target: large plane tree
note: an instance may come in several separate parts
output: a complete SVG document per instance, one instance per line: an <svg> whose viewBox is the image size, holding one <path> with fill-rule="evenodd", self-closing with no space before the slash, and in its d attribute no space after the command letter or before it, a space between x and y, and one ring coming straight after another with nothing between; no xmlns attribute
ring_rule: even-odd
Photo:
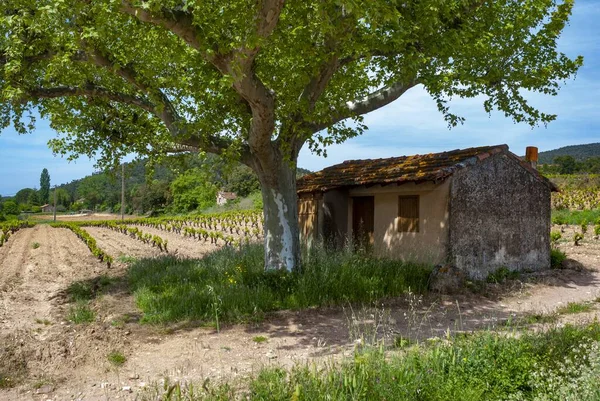
<svg viewBox="0 0 600 401"><path fill-rule="evenodd" d="M451 126L462 123L462 118L452 113L449 102L454 97L480 97L486 111L497 110L519 123L544 124L555 118L532 107L526 97L533 91L556 96L560 84L575 73L583 61L558 52L556 42L571 13L573 0L100 0L3 0L0 4L0 128L12 125L20 132L32 131L37 113L63 134L51 144L57 153L94 155L102 162L118 159L128 152L157 157L168 152L196 150L210 152L241 161L257 173L262 188L265 224L265 266L270 269L294 269L299 264L299 247L295 172L300 149L305 146L320 154L327 147L364 132L363 115L392 103L414 86L423 86Z"/></svg>

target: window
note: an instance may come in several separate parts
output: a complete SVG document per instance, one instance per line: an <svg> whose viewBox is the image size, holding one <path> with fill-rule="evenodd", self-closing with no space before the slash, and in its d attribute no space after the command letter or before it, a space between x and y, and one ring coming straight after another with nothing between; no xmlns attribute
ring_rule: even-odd
<svg viewBox="0 0 600 401"><path fill-rule="evenodd" d="M398 219L398 232L419 232L419 195L412 195L410 196L399 196Z"/></svg>

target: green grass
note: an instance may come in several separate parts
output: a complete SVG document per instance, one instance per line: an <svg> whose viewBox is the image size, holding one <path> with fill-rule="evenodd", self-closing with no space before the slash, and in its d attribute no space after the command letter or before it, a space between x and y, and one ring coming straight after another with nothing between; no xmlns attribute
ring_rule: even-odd
<svg viewBox="0 0 600 401"><path fill-rule="evenodd" d="M253 341L256 343L263 343L267 341L268 340L267 337L263 336L257 336L253 338Z"/></svg>
<svg viewBox="0 0 600 401"><path fill-rule="evenodd" d="M588 312L592 310L594 308L589 303L575 302L569 302L568 304L562 307L557 309L557 313L562 314L574 314Z"/></svg>
<svg viewBox="0 0 600 401"><path fill-rule="evenodd" d="M38 324L46 325L50 325L52 324L50 320L46 319L42 319L36 318L35 321Z"/></svg>
<svg viewBox="0 0 600 401"><path fill-rule="evenodd" d="M556 248L552 248L550 258L551 256L551 268L554 269L561 269L563 261L567 258L566 254L560 250Z"/></svg>
<svg viewBox="0 0 600 401"><path fill-rule="evenodd" d="M501 267L496 270L488 275L486 279L487 283L495 283L499 284L504 282L507 280L514 280L520 277L520 271L512 271L505 267Z"/></svg>
<svg viewBox="0 0 600 401"><path fill-rule="evenodd" d="M427 345L416 345L391 353L386 353L380 348L357 352L344 362L328 364L324 367L300 365L289 371L279 368L265 368L249 381L248 386L213 385L207 382L200 386L184 387L169 383L163 390L157 387L141 396L141 400L160 399L165 401L228 400L406 400L432 401L453 400L469 401L522 400L575 400L590 401L600 399L600 389L597 383L600 372L600 357L597 351L600 338L600 324L594 323L588 326L555 328L540 333L526 332L519 336L488 332L482 332L441 341L431 342Z"/></svg>
<svg viewBox="0 0 600 401"><path fill-rule="evenodd" d="M69 297L70 301L86 301L94 298L109 286L116 280L105 275L102 276L91 279L73 282L66 290L66 292Z"/></svg>
<svg viewBox="0 0 600 401"><path fill-rule="evenodd" d="M322 249L315 249L303 259L302 272L265 272L263 267L264 253L262 246L254 245L238 250L226 248L213 253L200 260L182 260L171 257L140 260L129 267L128 280L138 306L143 312L142 321L156 323L189 320L197 320L218 325L219 322L237 322L261 320L266 312L285 309L299 309L348 303L366 303L388 297L400 296L410 290L416 293L421 293L426 291L431 270L429 266L407 264L402 262L357 255L347 252L328 252Z"/></svg>
<svg viewBox="0 0 600 401"><path fill-rule="evenodd" d="M527 315L524 320L528 324L552 324L557 322L558 320L558 315L555 313L551 314L535 314Z"/></svg>
<svg viewBox="0 0 600 401"><path fill-rule="evenodd" d="M124 354L118 351L113 351L107 355L107 359L113 366L118 367L123 366L127 359L124 355Z"/></svg>
<svg viewBox="0 0 600 401"><path fill-rule="evenodd" d="M95 320L95 314L87 302L80 300L75 304L71 306L68 312L66 319L76 324L81 324L90 323Z"/></svg>
<svg viewBox="0 0 600 401"><path fill-rule="evenodd" d="M561 225L565 224L582 226L580 225L585 222L590 224L594 224L600 221L600 209L586 210L572 210L565 209L561 210L553 210L551 214L552 216L552 223Z"/></svg>

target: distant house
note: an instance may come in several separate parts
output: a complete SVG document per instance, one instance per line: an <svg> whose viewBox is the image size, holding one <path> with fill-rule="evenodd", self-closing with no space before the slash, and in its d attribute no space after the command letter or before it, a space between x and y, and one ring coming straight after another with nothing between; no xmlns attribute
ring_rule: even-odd
<svg viewBox="0 0 600 401"><path fill-rule="evenodd" d="M237 195L233 192L229 192L219 191L217 195L217 204L220 205L224 205L229 201L237 199Z"/></svg>
<svg viewBox="0 0 600 401"><path fill-rule="evenodd" d="M384 159L348 161L298 179L299 213L301 234L307 242L322 239L335 246L342 246L349 237L356 243L371 249L377 255L436 264L451 264L474 278L483 278L503 265L512 270L532 270L550 267L550 225L551 191L558 191L554 185L536 171L537 149L529 148L534 154L529 161L523 161L504 145L498 145L423 155L396 157Z"/></svg>
<svg viewBox="0 0 600 401"><path fill-rule="evenodd" d="M41 207L41 211L44 213L50 213L54 211L54 207L52 205L46 204L42 206Z"/></svg>

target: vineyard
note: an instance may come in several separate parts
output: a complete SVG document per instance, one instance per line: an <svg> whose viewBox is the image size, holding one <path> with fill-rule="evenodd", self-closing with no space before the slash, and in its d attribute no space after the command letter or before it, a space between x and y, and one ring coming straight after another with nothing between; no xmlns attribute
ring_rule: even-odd
<svg viewBox="0 0 600 401"><path fill-rule="evenodd" d="M553 193L552 198L552 208L556 210L570 209L571 210L587 210L600 209L600 188L574 189L570 189L562 189L561 192Z"/></svg>
<svg viewBox="0 0 600 401"><path fill-rule="evenodd" d="M0 248L9 240L10 236L18 231L23 228L33 227L36 224L25 221L14 221L16 222L0 223Z"/></svg>

